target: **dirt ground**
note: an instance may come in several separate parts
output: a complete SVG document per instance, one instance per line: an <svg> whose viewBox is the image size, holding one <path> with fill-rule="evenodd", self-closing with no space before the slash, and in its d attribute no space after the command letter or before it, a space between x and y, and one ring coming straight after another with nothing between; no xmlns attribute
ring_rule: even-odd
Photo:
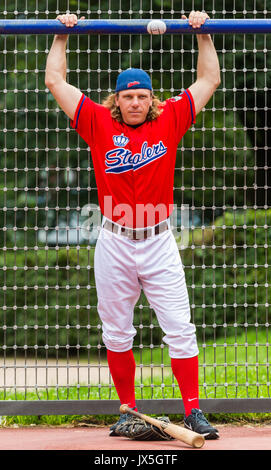
<svg viewBox="0 0 271 470"><path fill-rule="evenodd" d="M218 440L206 440L204 446L200 449L194 449L188 445L178 440L166 441L136 441L123 437L109 437L109 426L90 426L85 427L50 427L40 426L18 427L4 427L0 428L0 450L63 450L116 451L174 451L174 452L195 450L197 452L224 450L271 450L271 425L215 425L219 429L220 437Z"/></svg>

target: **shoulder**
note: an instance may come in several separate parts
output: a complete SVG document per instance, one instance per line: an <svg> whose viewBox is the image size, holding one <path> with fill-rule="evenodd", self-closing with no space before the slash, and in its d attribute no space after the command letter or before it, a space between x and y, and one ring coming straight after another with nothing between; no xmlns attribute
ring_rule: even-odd
<svg viewBox="0 0 271 470"><path fill-rule="evenodd" d="M178 94L166 100L166 103L170 105L178 103L178 106L182 105L186 105L185 104L193 99L189 89L185 89Z"/></svg>
<svg viewBox="0 0 271 470"><path fill-rule="evenodd" d="M80 126L87 126L91 123L92 125L97 122L101 120L103 121L108 114L108 110L102 105L95 102L86 95L83 92L78 103L73 120L71 120L71 126L76 129Z"/></svg>
<svg viewBox="0 0 271 470"><path fill-rule="evenodd" d="M189 89L186 89L173 97L166 100L167 103L172 112L176 114L181 114L182 116L186 115L188 116L192 115L192 121L194 124L196 115L195 108L194 99L192 94Z"/></svg>
<svg viewBox="0 0 271 470"><path fill-rule="evenodd" d="M82 100L82 104L87 107L92 109L98 112L104 113L106 114L109 110L102 104L98 103L94 101L86 95L83 94L81 100Z"/></svg>

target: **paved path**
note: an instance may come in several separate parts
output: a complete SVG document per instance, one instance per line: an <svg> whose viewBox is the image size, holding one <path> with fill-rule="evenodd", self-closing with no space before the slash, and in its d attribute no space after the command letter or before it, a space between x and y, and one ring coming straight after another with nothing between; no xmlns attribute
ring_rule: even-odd
<svg viewBox="0 0 271 470"><path fill-rule="evenodd" d="M191 450L191 447L177 440L165 442L156 441L152 442L133 441L129 439L121 437L109 437L108 432L109 427L52 427L33 426L29 427L9 428L0 428L0 450L93 450L97 451L104 450L149 450L158 451L171 450L169 451ZM204 446L195 452L201 452L205 450L271 450L271 425L253 426L244 426L218 425L221 436L219 440L211 441L206 441Z"/></svg>
<svg viewBox="0 0 271 470"><path fill-rule="evenodd" d="M11 389L17 388L23 390L24 387L35 390L36 388L45 386L54 387L58 384L58 386L73 386L76 384L89 384L93 385L101 383L105 385L113 384L110 374L107 362L104 361L99 364L93 363L89 364L83 360L78 363L74 358L67 361L62 359L58 361L54 359L42 359L36 360L32 358L25 360L17 357L16 361L12 358L8 358L0 362L0 384ZM140 380L141 376L145 378L152 375L153 379L157 377L161 378L162 374L164 375L172 374L170 366L162 367L156 364L154 368L137 366L136 374L136 378Z"/></svg>

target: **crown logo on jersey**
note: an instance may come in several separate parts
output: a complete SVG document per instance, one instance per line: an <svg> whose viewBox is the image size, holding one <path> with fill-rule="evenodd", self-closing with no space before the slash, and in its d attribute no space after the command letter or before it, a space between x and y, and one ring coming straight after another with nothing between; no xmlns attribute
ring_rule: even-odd
<svg viewBox="0 0 271 470"><path fill-rule="evenodd" d="M129 142L129 138L127 138L123 133L120 135L114 135L113 138L114 145L120 147L125 147L128 142Z"/></svg>

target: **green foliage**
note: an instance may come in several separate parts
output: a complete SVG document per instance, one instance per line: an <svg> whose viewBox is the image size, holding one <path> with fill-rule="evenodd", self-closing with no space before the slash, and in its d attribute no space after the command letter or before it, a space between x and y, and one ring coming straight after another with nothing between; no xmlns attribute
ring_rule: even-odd
<svg viewBox="0 0 271 470"><path fill-rule="evenodd" d="M62 248L58 250L54 248L50 250L41 249L24 252L8 252L1 256L1 285L5 286L1 291L1 304L4 308L1 317L1 326L5 325L6 329L1 328L1 343L9 347L18 346L19 350L26 344L31 354L37 347L41 347L41 354L46 351L50 354L64 354L67 346L72 352L76 351L76 346L80 344L93 346L93 337L96 346L99 335L97 308L97 300L93 277L93 249L88 247L81 247L81 250Z"/></svg>
<svg viewBox="0 0 271 470"><path fill-rule="evenodd" d="M0 255L0 284L5 287L0 292L3 311L0 328L0 343L12 348L15 343L19 349L27 345L29 353L34 352L37 345L40 354L55 355L66 355L68 345L70 353L74 353L80 349L95 348L101 343L101 327L97 310L97 299L93 267L93 248L82 246L78 248L41 249L24 251L10 250ZM192 311L193 320L197 325L199 341L204 341L209 338L238 333L249 327L264 327L270 320L268 312L271 301L269 287L271 280L270 254L271 224L271 210L248 211L239 212L226 212L216 220L213 227L197 228L191 232L190 246L181 253L185 269ZM154 313L149 307L143 292L135 310L135 325L138 331L134 345L161 345L163 336Z"/></svg>
<svg viewBox="0 0 271 470"><path fill-rule="evenodd" d="M218 337L226 334L237 334L245 328L263 327L270 322L270 292L269 288L271 277L270 257L271 253L270 241L271 233L271 209L267 210L228 211L215 220L214 226L203 229L198 228L193 231L191 237L191 246L182 254L183 262L186 267L186 276L189 287L190 300L193 305L193 319L198 326L199 338L203 340L211 336Z"/></svg>

